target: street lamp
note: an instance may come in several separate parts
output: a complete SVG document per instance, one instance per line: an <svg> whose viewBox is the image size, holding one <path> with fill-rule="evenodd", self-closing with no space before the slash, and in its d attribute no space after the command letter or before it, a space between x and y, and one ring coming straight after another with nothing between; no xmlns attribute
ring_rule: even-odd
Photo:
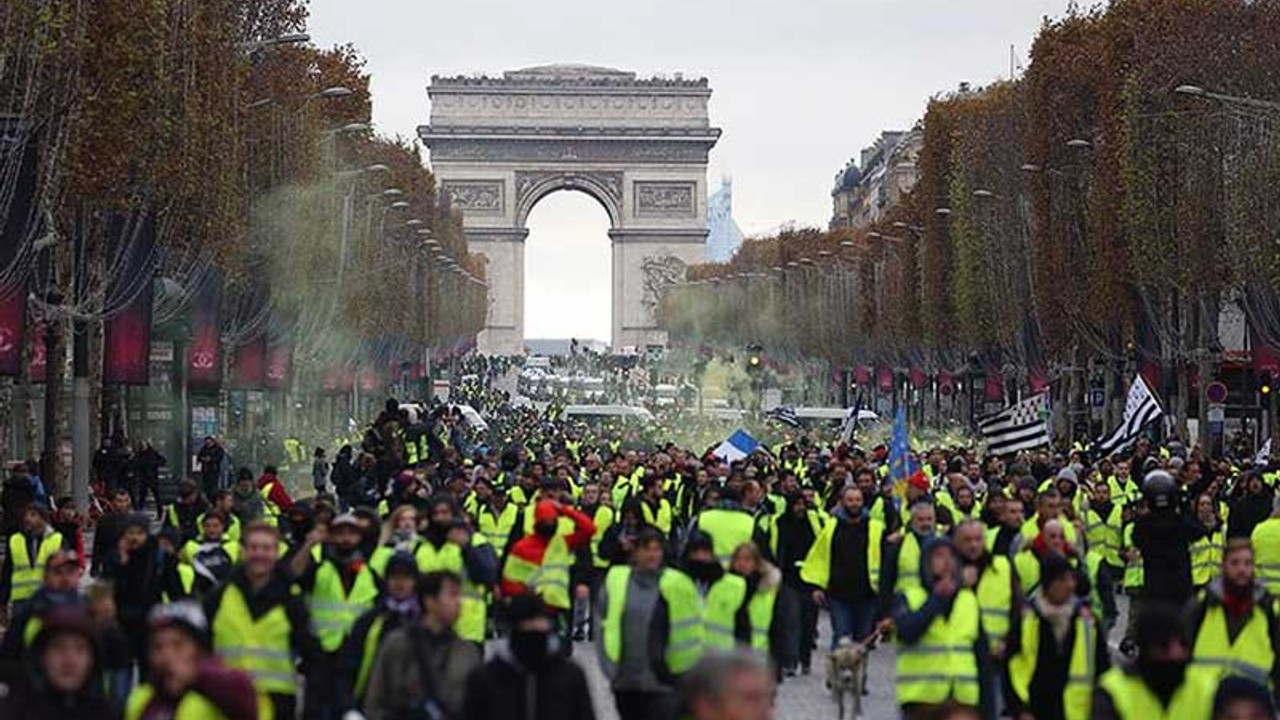
<svg viewBox="0 0 1280 720"><path fill-rule="evenodd" d="M401 210L410 208L410 203L402 200L391 203L389 207L394 210Z"/></svg>
<svg viewBox="0 0 1280 720"><path fill-rule="evenodd" d="M402 196L404 192L398 188L392 187L384 190L381 192L381 196L389 198Z"/></svg>
<svg viewBox="0 0 1280 720"><path fill-rule="evenodd" d="M272 38L238 43L237 48L245 54L251 56L262 50L271 48L308 42L311 37L306 33L291 33Z"/></svg>
<svg viewBox="0 0 1280 720"><path fill-rule="evenodd" d="M949 207L940 207L935 209L935 214L941 216L949 216L952 211Z"/></svg>
<svg viewBox="0 0 1280 720"><path fill-rule="evenodd" d="M1080 150L1089 149L1092 145L1089 140L1081 138L1075 138L1067 141L1066 146L1073 149Z"/></svg>
<svg viewBox="0 0 1280 720"><path fill-rule="evenodd" d="M975 189L972 193L973 197L978 198L994 198L996 197L995 193L989 190L985 189Z"/></svg>
<svg viewBox="0 0 1280 720"><path fill-rule="evenodd" d="M331 99L344 98L353 94L352 90L343 86L333 86L320 91L312 96L321 99Z"/></svg>
<svg viewBox="0 0 1280 720"><path fill-rule="evenodd" d="M1042 167L1036 164L1030 163L1024 163L1020 168L1021 171L1031 173L1036 173L1041 171Z"/></svg>

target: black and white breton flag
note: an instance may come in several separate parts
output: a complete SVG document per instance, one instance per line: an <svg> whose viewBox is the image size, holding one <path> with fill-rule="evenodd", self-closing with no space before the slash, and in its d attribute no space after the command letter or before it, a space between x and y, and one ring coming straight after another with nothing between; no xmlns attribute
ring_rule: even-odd
<svg viewBox="0 0 1280 720"><path fill-rule="evenodd" d="M1050 444L1048 416L1048 393L1039 393L997 413L980 419L978 423L979 429L987 445L988 454L1003 455L1032 449Z"/></svg>
<svg viewBox="0 0 1280 720"><path fill-rule="evenodd" d="M1136 440L1144 427L1164 414L1161 406L1141 375L1138 375L1130 387L1127 398L1122 422L1108 435L1096 442L1095 450L1099 457L1105 457L1122 450Z"/></svg>
<svg viewBox="0 0 1280 720"><path fill-rule="evenodd" d="M793 407L785 405L780 405L769 410L765 413L766 417L777 422L793 427L800 427L801 423Z"/></svg>

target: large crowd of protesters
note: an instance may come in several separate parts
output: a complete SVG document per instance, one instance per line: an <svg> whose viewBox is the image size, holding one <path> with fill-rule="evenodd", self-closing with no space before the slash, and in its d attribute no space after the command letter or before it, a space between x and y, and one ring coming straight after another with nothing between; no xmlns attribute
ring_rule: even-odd
<svg viewBox="0 0 1280 720"><path fill-rule="evenodd" d="M1143 438L1117 455L1097 458L1084 448L992 457L971 446L922 448L914 472L894 471L888 448L805 431L741 457L664 442L652 431L568 422L511 400L491 384L512 365L468 359L459 369L476 378L455 393L484 414L489 428L479 431L450 404L388 402L362 432L289 465L228 470L215 440L198 450L197 469L165 503L153 486L165 459L148 446L113 443L94 466L107 498L88 542L70 509L49 497L32 465L15 465L3 489L4 564L0 570L0 605L9 610L0 656L0 718L285 719L573 720L594 718L603 698L593 698L582 663L599 663L621 720L763 720L774 715L775 688L797 676L825 672L818 623L829 622L831 648L850 643L894 658L894 682L864 688L895 703L908 720L1011 717L1017 720L1251 720L1276 717L1280 638L1280 468Z"/></svg>

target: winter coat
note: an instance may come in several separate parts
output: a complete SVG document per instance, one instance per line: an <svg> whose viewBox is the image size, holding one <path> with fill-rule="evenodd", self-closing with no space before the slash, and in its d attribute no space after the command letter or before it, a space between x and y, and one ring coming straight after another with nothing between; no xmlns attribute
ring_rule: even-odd
<svg viewBox="0 0 1280 720"><path fill-rule="evenodd" d="M522 667L503 643L498 649L494 657L470 676L466 684L463 720L594 720L595 715L585 674L580 667L569 659L555 657L542 671L533 676ZM531 716L527 711L530 707L535 708Z"/></svg>
<svg viewBox="0 0 1280 720"><path fill-rule="evenodd" d="M443 636L433 636L420 626L398 629L387 636L371 671L363 709L366 720L394 720L421 706L431 695L450 720L461 717L465 684L469 675L481 666L483 659L481 652L474 644L460 639L451 632ZM434 681L427 681L422 664L424 660L432 664ZM490 686L487 692L492 693L496 686Z"/></svg>

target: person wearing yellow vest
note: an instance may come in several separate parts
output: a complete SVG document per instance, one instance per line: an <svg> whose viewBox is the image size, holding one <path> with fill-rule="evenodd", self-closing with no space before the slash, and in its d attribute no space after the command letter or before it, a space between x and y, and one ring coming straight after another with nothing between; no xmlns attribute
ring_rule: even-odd
<svg viewBox="0 0 1280 720"><path fill-rule="evenodd" d="M640 505L646 523L658 529L665 536L670 537L674 518L672 506L663 493L662 482L656 473L648 473L640 480L641 488Z"/></svg>
<svg viewBox="0 0 1280 720"><path fill-rule="evenodd" d="M986 662L988 642L981 629L980 608L975 592L963 584L960 562L951 543L943 537L929 539L921 553L920 580L896 595L892 615L898 641L895 681L897 698L904 720L918 720L931 717L944 705L954 705L977 708L990 702L982 690L990 685L982 675L990 663Z"/></svg>
<svg viewBox="0 0 1280 720"><path fill-rule="evenodd" d="M430 500L430 522L426 530L424 542L419 545L415 555L420 572L425 573L441 570L452 572L461 579L463 594L461 613L453 629L460 638L482 646L485 638L487 618L487 598L489 591L498 581L498 562L492 547L482 534L472 532L459 514L452 495L438 494Z"/></svg>
<svg viewBox="0 0 1280 720"><path fill-rule="evenodd" d="M927 495L919 498L911 505L907 524L897 532L890 535L881 572L880 594L882 610L891 606L893 597L907 589L920 585L919 572L922 548L930 540L938 536L936 507Z"/></svg>
<svg viewBox="0 0 1280 720"><path fill-rule="evenodd" d="M476 486L477 495L481 496L477 507L475 519L477 528L486 538L501 561L504 557L521 512L521 506L511 501L505 486L495 480L490 488L487 481L477 481Z"/></svg>
<svg viewBox="0 0 1280 720"><path fill-rule="evenodd" d="M1195 508L1196 518L1208 533L1193 542L1190 547L1190 556L1193 586L1200 590L1216 577L1222 566L1223 552L1226 541L1226 526L1218 514L1217 504L1212 495L1205 493L1196 498Z"/></svg>
<svg viewBox="0 0 1280 720"><path fill-rule="evenodd" d="M294 592L289 578L279 560L280 535L276 527L261 521L247 525L242 535L242 559L225 583L205 597L204 612L210 623L212 648L227 666L250 673L257 691L267 697L276 718L295 718L299 692L298 677L304 677L316 687L323 686L329 662L311 628L304 597ZM308 698L319 706L323 704L324 693L308 693Z"/></svg>
<svg viewBox="0 0 1280 720"><path fill-rule="evenodd" d="M1176 606L1159 602L1146 603L1137 620L1136 643L1136 658L1130 666L1112 668L1104 673L1093 693L1090 720L1179 720L1211 717L1217 683L1215 673L1191 665L1191 648L1181 614Z"/></svg>
<svg viewBox="0 0 1280 720"><path fill-rule="evenodd" d="M327 526L318 524L308 535L303 545L295 549L290 559L291 572L307 596L312 626L325 653L336 653L355 621L372 606L379 592L378 578L360 550L362 535L360 520L353 514L346 513L333 518ZM314 548L324 542L318 561L313 552Z"/></svg>
<svg viewBox="0 0 1280 720"><path fill-rule="evenodd" d="M178 552L179 561L195 570L194 592L201 596L227 579L231 572L233 566L240 558L241 544L228 538L225 533L227 516L220 510L214 509L204 514L202 525L202 534L198 538L188 541Z"/></svg>
<svg viewBox="0 0 1280 720"><path fill-rule="evenodd" d="M1021 620L1013 625L1007 641L1010 715L1015 718L1030 716L1040 720L1088 720L1092 703L1092 689L1098 677L1108 666L1105 637L1088 606L1077 596L1077 575L1062 556L1053 555L1043 563L1042 579L1043 591L1026 605Z"/></svg>
<svg viewBox="0 0 1280 720"><path fill-rule="evenodd" d="M33 658L25 664L23 676L6 681L6 691L0 699L0 717L22 720L94 720L119 717L116 697L103 697L102 648L104 642L83 606L57 607L45 616L30 642Z"/></svg>
<svg viewBox="0 0 1280 720"><path fill-rule="evenodd" d="M417 622L407 623L387 635L370 671L362 711L367 720L396 720L402 718L462 718L467 677L483 664L483 652L475 644L459 638L454 629L462 609L462 580L455 574L446 570L436 570L421 575L417 585L417 596L423 611ZM502 693L506 688L490 688L491 692Z"/></svg>
<svg viewBox="0 0 1280 720"><path fill-rule="evenodd" d="M571 652L572 646L570 640L572 621L568 614L571 609L570 571L574 554L580 549L588 546L596 530L594 522L586 515L570 505L544 499L532 506L534 521L534 532L519 539L511 545L503 566L500 587L502 596L509 598L527 592L535 593L557 616L558 625L563 635L563 652ZM565 535L559 528L561 518L568 518L573 524L573 530Z"/></svg>
<svg viewBox="0 0 1280 720"><path fill-rule="evenodd" d="M629 565L619 565L609 569L600 598L600 641L596 644L602 669L609 682L621 720L641 720L654 716L665 703L678 679L693 668L703 652L704 632L701 603L692 580L681 572L663 565L664 538L656 529L646 526L638 531L632 544Z"/></svg>
<svg viewBox="0 0 1280 720"><path fill-rule="evenodd" d="M264 514L271 518L278 518L292 509L294 503L283 483L277 475L276 467L268 465L264 469L262 476L257 481L258 490L263 500Z"/></svg>
<svg viewBox="0 0 1280 720"><path fill-rule="evenodd" d="M776 602L781 580L780 572L763 558L754 543L744 543L734 552L729 571L712 584L704 600L704 642L707 649L729 650L736 646L748 647L764 655L769 656L773 633Z"/></svg>
<svg viewBox="0 0 1280 720"><path fill-rule="evenodd" d="M42 506L31 504L24 509L21 516L21 529L9 536L4 563L0 570L0 606L8 604L16 606L30 598L41 587L46 561L66 546L63 535L55 530L49 522L47 512Z"/></svg>
<svg viewBox="0 0 1280 720"><path fill-rule="evenodd" d="M735 549L743 543L755 540L758 531L756 523L751 514L740 507L740 497L734 488L726 487L721 491L719 502L700 512L694 523L694 528L710 537L715 555L722 565L727 568Z"/></svg>
<svg viewBox="0 0 1280 720"><path fill-rule="evenodd" d="M379 598L376 605L357 620L338 655L335 671L337 686L336 706L340 714L345 711L358 709L363 703L373 665L386 637L397 629L417 623L421 615L421 606L416 593L416 584L420 576L417 561L411 553L397 550L388 557L383 568L384 592Z"/></svg>
<svg viewBox="0 0 1280 720"><path fill-rule="evenodd" d="M50 611L57 608L84 605L86 599L79 589L79 582L82 575L77 554L70 550L61 550L51 555L43 567L43 582L40 588L24 602L15 607L0 647L0 682L19 679L24 670L23 658L42 626L42 618Z"/></svg>
<svg viewBox="0 0 1280 720"><path fill-rule="evenodd" d="M860 643L871 635L876 617L883 556L887 539L883 523L866 515L862 488L848 485L841 494L840 503L833 513L833 520L820 530L800 567L800 579L813 586L812 599L816 605L826 607L829 611L832 634L831 647L835 647L843 637Z"/></svg>
<svg viewBox="0 0 1280 720"><path fill-rule="evenodd" d="M1207 586L1192 606L1187 621L1192 641L1192 664L1214 671L1220 679L1235 676L1247 678L1267 687L1280 687L1280 665L1277 661L1277 650L1280 646L1280 627L1277 622L1274 599L1256 579L1253 547L1247 539L1237 538L1231 540L1224 553L1220 575Z"/></svg>
<svg viewBox="0 0 1280 720"><path fill-rule="evenodd" d="M184 480L178 483L176 500L166 509L164 525L178 529L183 543L196 537L200 531L199 518L209 509L209 505L205 498L200 494L199 489L195 482L188 480Z"/></svg>
<svg viewBox="0 0 1280 720"><path fill-rule="evenodd" d="M210 628L203 610L191 600L155 606L148 617L148 681L134 689L126 703L125 720L163 717L175 720L230 720L271 717L271 708L265 697L256 691L251 677L246 672L226 667L209 649Z"/></svg>
<svg viewBox="0 0 1280 720"><path fill-rule="evenodd" d="M225 535L232 543L240 543L242 528L242 522L235 513L235 503L233 494L230 489L222 489L217 491L211 500L211 509L216 509L225 514L228 523L225 529ZM197 521L199 527L203 528L203 514Z"/></svg>
<svg viewBox="0 0 1280 720"><path fill-rule="evenodd" d="M600 588L607 570L611 564L600 552L601 542L614 522L614 510L607 502L607 494L602 492L598 483L592 479L583 484L579 508L592 519L596 526L591 542L577 553L572 575L575 596L573 641L583 641L589 637L594 638L597 634L598 617L594 611Z"/></svg>
<svg viewBox="0 0 1280 720"><path fill-rule="evenodd" d="M966 583L974 589L979 605L982 628L990 644L992 657L1004 659L1006 639L1016 620L1021 601L1017 577L1007 556L994 554L986 548L983 526L978 520L964 520L957 525L953 532L954 543L961 560Z"/></svg>
<svg viewBox="0 0 1280 720"><path fill-rule="evenodd" d="M1258 578L1273 597L1280 597L1280 495L1273 500L1271 515L1255 526L1250 535L1255 553L1255 565Z"/></svg>
<svg viewBox="0 0 1280 720"><path fill-rule="evenodd" d="M418 532L418 510L412 505L402 505L394 509L384 522L378 547L371 553L369 563L379 577L385 577L385 571L388 560L397 552L407 552L412 556L423 541Z"/></svg>
<svg viewBox="0 0 1280 720"><path fill-rule="evenodd" d="M1089 550L1099 553L1098 589L1102 604L1100 610L1104 628L1111 628L1118 617L1118 610L1115 601L1115 588L1123 573L1124 562L1121 556L1122 537L1124 525L1124 509L1122 504L1113 501L1110 488L1106 482L1099 480L1092 485L1089 505L1083 514L1085 539Z"/></svg>

